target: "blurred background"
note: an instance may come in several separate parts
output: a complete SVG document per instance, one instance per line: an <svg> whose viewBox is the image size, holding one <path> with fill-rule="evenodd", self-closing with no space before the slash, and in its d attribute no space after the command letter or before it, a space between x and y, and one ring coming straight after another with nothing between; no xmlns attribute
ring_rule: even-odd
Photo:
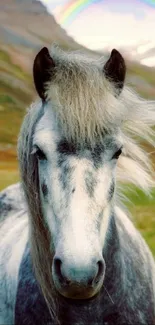
<svg viewBox="0 0 155 325"><path fill-rule="evenodd" d="M81 48L86 52L97 57L103 53L103 55L108 55L112 48L117 48L125 57L128 71L127 76L127 83L137 91L142 97L150 99L155 99L155 0L75 0L71 1L63 0L0 0L0 190L11 184L19 181L18 164L16 154L16 147L18 134L26 109L36 96L32 80L32 66L34 58L38 50L44 46L50 46L53 41L59 44L65 49L77 49ZM128 203L133 216L133 220L146 239L155 256L155 190L152 194L152 197L148 198L140 191L132 188L132 192L128 193L132 203ZM152 154L153 163L155 163L155 154L153 148L147 148Z"/></svg>

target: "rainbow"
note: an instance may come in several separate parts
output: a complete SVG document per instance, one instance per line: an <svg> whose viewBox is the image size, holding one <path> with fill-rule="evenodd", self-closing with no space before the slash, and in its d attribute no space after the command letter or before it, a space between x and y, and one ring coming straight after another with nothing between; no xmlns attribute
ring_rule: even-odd
<svg viewBox="0 0 155 325"><path fill-rule="evenodd" d="M94 4L102 3L105 1L103 0L71 0L73 1L69 1L58 14L57 17L56 17L59 23L64 26L70 25L79 15L82 12L89 7ZM150 6L155 8L155 0L138 0L139 3L143 3Z"/></svg>
<svg viewBox="0 0 155 325"><path fill-rule="evenodd" d="M71 22L75 20L78 15L87 8L92 5L104 1L102 0L73 0L66 4L60 12L57 17L58 22L62 25L65 26L71 24Z"/></svg>

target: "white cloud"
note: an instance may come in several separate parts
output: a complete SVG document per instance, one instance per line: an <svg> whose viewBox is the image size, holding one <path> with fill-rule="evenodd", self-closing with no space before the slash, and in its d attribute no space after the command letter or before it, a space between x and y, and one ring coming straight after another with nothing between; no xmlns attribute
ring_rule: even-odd
<svg viewBox="0 0 155 325"><path fill-rule="evenodd" d="M137 43L154 40L155 20L155 11L146 13L144 20L138 20L131 13L123 15L117 12L110 12L103 10L102 12L101 8L95 9L95 13L90 7L85 14L83 13L69 26L67 28L68 33L75 38L79 42L84 45L86 45L93 49L98 48L103 48L105 44L112 47L117 46L125 46L136 45Z"/></svg>
<svg viewBox="0 0 155 325"><path fill-rule="evenodd" d="M150 67L155 67L155 56L147 58L141 60L141 62L140 60L141 64L146 65Z"/></svg>
<svg viewBox="0 0 155 325"><path fill-rule="evenodd" d="M54 10L55 8L59 6L64 6L62 5L66 4L67 0L41 0L43 4L45 4L49 10L50 11Z"/></svg>
<svg viewBox="0 0 155 325"><path fill-rule="evenodd" d="M150 48L155 47L154 35L155 27L155 10L146 6L135 7L135 12L134 10L133 3L128 3L129 10L124 11L128 7L122 8L118 6L117 11L112 0L110 8L110 0L108 0L108 6L104 5L103 7L95 5L90 6L87 10L80 13L69 25L65 27L69 35L83 45L91 49L97 50L106 48L110 50L115 47L118 48L125 47L128 55L136 57L144 53ZM49 11L57 17L57 14L67 2L67 0L41 0L48 7ZM154 57L149 58L143 58L141 63L151 66L155 64ZM139 8L141 10L141 14L139 18Z"/></svg>

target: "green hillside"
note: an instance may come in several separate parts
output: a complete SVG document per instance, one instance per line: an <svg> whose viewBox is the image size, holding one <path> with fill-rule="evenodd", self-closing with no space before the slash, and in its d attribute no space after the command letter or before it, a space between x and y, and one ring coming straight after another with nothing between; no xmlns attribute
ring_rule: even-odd
<svg viewBox="0 0 155 325"><path fill-rule="evenodd" d="M0 50L0 190L8 185L17 181L19 177L17 169L16 148L17 138L22 120L25 114L25 110L32 100L33 96L32 78L27 72L23 71L21 67L13 63L11 58L7 52L3 50Z"/></svg>

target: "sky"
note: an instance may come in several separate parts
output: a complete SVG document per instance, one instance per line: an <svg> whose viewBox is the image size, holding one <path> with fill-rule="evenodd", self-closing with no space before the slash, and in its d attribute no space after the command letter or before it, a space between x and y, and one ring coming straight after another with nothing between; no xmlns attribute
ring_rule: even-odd
<svg viewBox="0 0 155 325"><path fill-rule="evenodd" d="M100 50L106 48L110 50L115 47L120 48L125 47L127 52L130 47L132 47L131 55L135 54L140 55L144 53L148 49L155 46L155 3L154 8L146 4L147 1L137 0L101 0L89 6L74 18L75 19L64 26L62 22L62 27L65 28L69 35L74 37L75 40L91 49ZM41 0L48 8L50 12L54 14L58 23L61 23L58 13L61 11L65 4L70 1L65 0ZM155 63L155 56L152 59L153 66ZM148 64L145 61L141 63ZM150 59L150 66L151 64L151 57ZM143 59L147 61L147 58Z"/></svg>

